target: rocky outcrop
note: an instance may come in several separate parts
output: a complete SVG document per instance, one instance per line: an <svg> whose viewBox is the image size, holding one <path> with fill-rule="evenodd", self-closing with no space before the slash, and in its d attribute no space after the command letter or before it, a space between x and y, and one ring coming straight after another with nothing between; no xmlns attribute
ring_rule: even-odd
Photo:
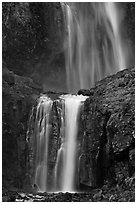
<svg viewBox="0 0 137 204"><path fill-rule="evenodd" d="M14 190L10 191L3 191L2 197L2 201L5 202L31 202L64 202L91 202L134 202L135 200L135 195L134 191L135 187L134 182L135 184L135 178L131 178L133 179L127 179L125 183L122 184L125 186L124 189L123 189L117 185L117 186L110 187L106 185L105 185L101 188L95 189L91 191L87 192L71 193L65 192L67 193L37 193L39 192L35 193L29 192L27 193L23 191L23 192L18 191L18 192Z"/></svg>
<svg viewBox="0 0 137 204"><path fill-rule="evenodd" d="M125 179L134 175L135 167L135 146L134 148L135 140L135 111L135 69L127 69L116 74L108 77L102 80L96 84L95 88L90 90L91 96L86 100L84 110L83 118L85 125L83 152L83 156L81 159L81 166L82 170L80 173L80 182L84 184L92 187L96 187L103 184L104 180L108 180L110 184L116 183L121 184Z"/></svg>
<svg viewBox="0 0 137 204"><path fill-rule="evenodd" d="M2 143L2 158L3 186L10 188L12 186L20 188L22 187L25 181L26 171L26 161L28 150L27 152L26 137L28 119L31 107L41 91L40 87L33 83L33 81L29 78L16 75L11 71L10 71L5 67L3 68L2 77L3 78L2 85L2 128L3 132Z"/></svg>

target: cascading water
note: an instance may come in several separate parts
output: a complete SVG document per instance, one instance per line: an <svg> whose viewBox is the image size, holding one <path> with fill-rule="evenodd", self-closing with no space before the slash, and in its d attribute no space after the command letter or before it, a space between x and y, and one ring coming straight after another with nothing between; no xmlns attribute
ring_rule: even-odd
<svg viewBox="0 0 137 204"><path fill-rule="evenodd" d="M78 131L78 119L80 115L80 111L83 104L87 97L88 96L76 95L64 95L60 96L57 100L53 101L45 95L42 95L39 99L36 110L34 112L34 108L29 120L34 120L34 127L32 128L32 132L31 136L33 141L33 163L34 173L33 184L35 184L40 192L53 191L70 192L74 192L76 189L75 178L78 171L76 168L79 156L77 151L78 147L78 141L77 137ZM54 163L53 174L51 177L52 181L49 182L55 186L49 187L48 183L49 167L49 141L52 136L52 126L50 122L49 123L49 119L53 114L52 106L53 108L53 102L57 102L61 107L60 112L61 110L60 118L61 122L60 131L60 135L61 143L56 155L56 162Z"/></svg>
<svg viewBox="0 0 137 204"><path fill-rule="evenodd" d="M39 100L37 107L36 114L34 132L34 146L33 148L35 160L35 171L34 182L37 186L39 190L39 191L44 192L47 190L47 183L48 165L48 144L50 129L49 121L50 113L52 106L52 102L49 98L44 95L40 97Z"/></svg>
<svg viewBox="0 0 137 204"><path fill-rule="evenodd" d="M120 27L121 17L116 3L108 2L86 2L74 3L61 3L64 13L65 21L67 29L67 33L65 41L65 50L67 82L69 92L75 92L80 89L88 89L94 86L95 82L105 77L118 71L126 68L127 60L126 51L128 48L124 43L121 36Z"/></svg>
<svg viewBox="0 0 137 204"><path fill-rule="evenodd" d="M74 165L76 161L75 161L77 142L76 138L77 134L77 118L81 101L77 97L75 101L72 97L65 98L65 125L66 123L65 132L65 142L64 157L63 180L62 191L74 191L74 181L75 165Z"/></svg>
<svg viewBox="0 0 137 204"><path fill-rule="evenodd" d="M57 151L59 152L57 158L56 166L57 168L55 173L57 174L59 164L58 164L62 157L63 166L62 164L62 171L61 180L59 177L60 186L60 190L63 192L67 192L67 191L71 192L75 191L75 173L76 169L75 168L77 160L76 161L77 149L78 149L77 144L78 146L77 138L78 124L77 126L78 120L79 112L83 102L85 101L87 97L85 96L79 95L81 96L69 95L64 95L60 97L61 101L61 103L64 103L65 108L62 109L64 117L64 118L61 129L63 130L65 127L64 135L62 135L61 146L59 150Z"/></svg>

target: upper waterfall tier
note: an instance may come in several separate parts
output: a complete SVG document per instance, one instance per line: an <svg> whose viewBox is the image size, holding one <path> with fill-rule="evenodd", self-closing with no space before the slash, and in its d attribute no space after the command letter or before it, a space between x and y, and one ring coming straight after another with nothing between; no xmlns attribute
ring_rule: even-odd
<svg viewBox="0 0 137 204"><path fill-rule="evenodd" d="M74 93L80 89L88 89L94 86L95 82L109 75L111 75L127 67L128 57L129 57L128 50L128 43L124 39L122 35L121 16L119 9L117 4L112 2L78 2L74 3L61 3L64 14L64 19L66 27L65 38L64 42L65 56L66 65L67 83L69 92Z"/></svg>

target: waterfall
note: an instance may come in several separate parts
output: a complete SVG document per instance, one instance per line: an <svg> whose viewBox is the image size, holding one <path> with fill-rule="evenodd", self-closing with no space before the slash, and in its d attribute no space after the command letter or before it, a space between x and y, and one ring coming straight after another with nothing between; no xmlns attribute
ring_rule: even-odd
<svg viewBox="0 0 137 204"><path fill-rule="evenodd" d="M97 81L108 75L113 74L126 67L126 56L123 48L123 44L119 30L120 26L120 21L116 3L94 3L89 2L85 3L79 2L81 3L68 3L70 4L61 3L63 8L67 31L65 48L66 68L68 88L71 93L75 92L82 88L91 88L95 83ZM34 124L33 124L31 137L33 141L33 148L32 152L33 158L33 167L34 171L33 176L34 177L33 182L41 192L50 191L72 192L76 190L76 185L78 176L79 160L80 156L78 151L79 147L78 136L78 120L80 116L80 112L83 104L87 97L80 95L62 95L57 99L53 101L45 95L43 95L39 98L36 109L35 111L34 107L30 119L30 120L34 119ZM59 130L54 135L53 133L55 129ZM54 111L54 106L56 106L56 111ZM55 128L56 124L60 128Z"/></svg>
<svg viewBox="0 0 137 204"><path fill-rule="evenodd" d="M34 147L33 152L34 150L34 154L35 162L34 160L35 166L34 167L35 169L34 182L37 186L39 190L39 191L43 192L47 191L47 183L48 165L48 144L50 129L49 121L50 113L52 106L52 101L46 96L44 95L39 98L39 99L37 107L35 119L34 134Z"/></svg>
<svg viewBox="0 0 137 204"><path fill-rule="evenodd" d="M65 132L65 140L66 138L65 144L65 148L64 159L63 164L64 162L63 177L63 181L62 190L65 191L74 191L73 187L74 185L74 181L75 165L74 165L76 161L75 161L77 141L76 139L77 133L77 120L80 104L81 101L79 100L75 100L71 97L67 97L69 98L65 98L65 125L66 123Z"/></svg>
<svg viewBox="0 0 137 204"><path fill-rule="evenodd" d="M53 101L45 95L44 95L39 98L35 112L34 107L31 115L30 116L30 120L34 120L34 124L33 124L31 137L33 141L33 165L34 173L33 184L37 186L40 192L44 192L52 191L57 192L55 191L68 192L73 192L76 190L76 186L75 182L78 171L76 168L79 156L77 151L78 149L78 141L77 137L78 131L78 120L80 115L80 111L83 104L87 97L88 96L76 95L62 95L54 101L59 105L56 105L61 107L60 112L61 110L60 118L61 122L59 139L61 139L60 147L57 149L56 160L54 164L53 173L51 177L52 181L49 181L48 175L49 175L49 143L50 137L53 137L52 132L52 124L50 118L54 114L52 109L53 107ZM51 183L55 186L49 187L49 183Z"/></svg>
<svg viewBox="0 0 137 204"><path fill-rule="evenodd" d="M74 93L80 89L88 89L94 86L95 82L111 74L113 74L120 70L125 69L127 64L127 52L128 48L123 39L121 35L121 17L118 8L118 4L110 2L75 2L71 3L61 3L63 9L66 28L64 44L65 52L66 70L67 80L67 84L69 92Z"/></svg>
<svg viewBox="0 0 137 204"><path fill-rule="evenodd" d="M65 133L62 137L61 148L57 151L59 151L59 153L57 157L57 161L56 165L58 166L58 162L60 161L60 157L62 157L63 166L61 170L62 171L61 180L60 190L63 192L73 192L76 190L75 187L75 170L76 172L75 166L77 165L75 165L77 161L76 158L78 146L77 138L78 126L78 122L79 112L81 107L83 103L86 99L88 97L84 96L80 95L81 96L71 95L62 95L64 96L60 96L61 102L62 103L64 103L65 108L63 109L64 121L61 128L64 129L65 126ZM57 174L57 170L56 168L56 172Z"/></svg>

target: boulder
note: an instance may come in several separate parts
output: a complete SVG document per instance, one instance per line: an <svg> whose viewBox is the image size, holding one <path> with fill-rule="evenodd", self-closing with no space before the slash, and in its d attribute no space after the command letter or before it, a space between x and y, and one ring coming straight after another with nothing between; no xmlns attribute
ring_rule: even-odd
<svg viewBox="0 0 137 204"><path fill-rule="evenodd" d="M78 95L90 96L91 94L90 90L86 89L82 89L78 91Z"/></svg>

